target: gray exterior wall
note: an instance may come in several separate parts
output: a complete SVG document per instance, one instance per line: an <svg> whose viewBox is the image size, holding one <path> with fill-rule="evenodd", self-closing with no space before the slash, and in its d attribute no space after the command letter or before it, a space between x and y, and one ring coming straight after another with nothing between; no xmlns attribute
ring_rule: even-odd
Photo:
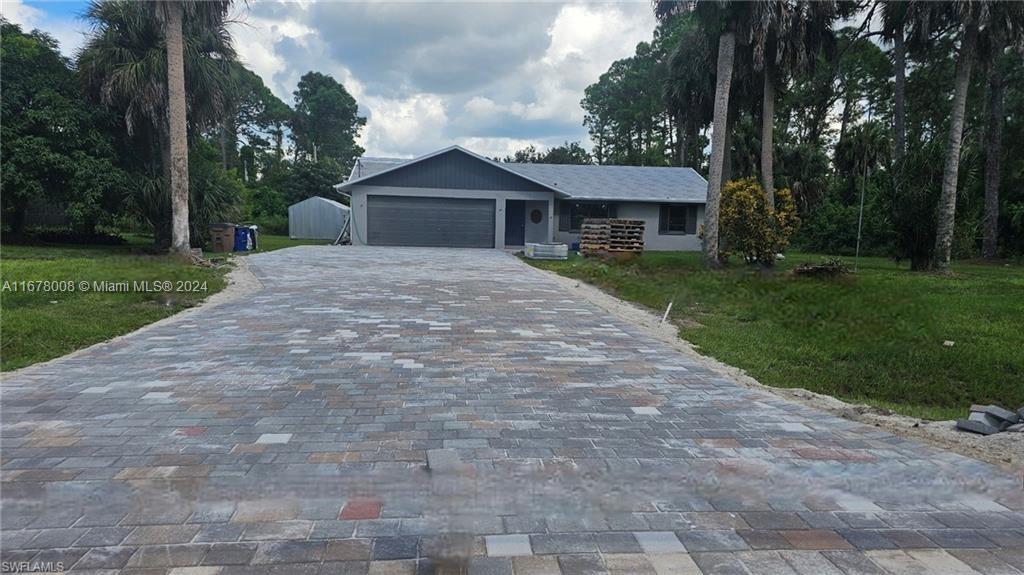
<svg viewBox="0 0 1024 575"><path fill-rule="evenodd" d="M551 193L549 189L508 171L503 170L457 150L453 150L390 172L380 174L367 179L365 183L374 186L410 188L428 188L456 190L523 191Z"/></svg>
<svg viewBox="0 0 1024 575"><path fill-rule="evenodd" d="M335 240L339 235L348 217L349 209L342 205L317 197L313 197L289 206L289 237L295 239L316 239Z"/></svg>
<svg viewBox="0 0 1024 575"><path fill-rule="evenodd" d="M500 249L505 247L505 200L527 200L527 218L531 210L531 206L545 205L545 218L542 223L532 227L527 219L527 241L532 241L530 237L539 237L539 232L544 231L544 242L553 236L555 228L554 209L554 193L545 189L541 191L470 189L463 189L369 185L357 184L351 188L351 201L353 222L351 237L353 245L367 245L367 195L384 195L461 198L495 199L495 237L494 246Z"/></svg>
<svg viewBox="0 0 1024 575"><path fill-rule="evenodd" d="M646 251L701 251L701 239L695 234L691 235L659 234L660 214L660 203L633 202L610 202L616 205L616 218L643 220L645 224L644 240ZM559 231L555 225L554 241L569 244L579 241L579 233ZM699 229L703 222L705 209L705 205L698 205L697 214L697 228ZM553 219L557 222L557 214Z"/></svg>
<svg viewBox="0 0 1024 575"><path fill-rule="evenodd" d="M549 209L549 203L545 201L527 201L525 205L525 242L530 243L543 243L552 241L552 230L557 227L557 223ZM542 219L540 223L533 223L530 218L531 213L535 210L539 210L542 215ZM554 226L549 229L549 222L554 222Z"/></svg>

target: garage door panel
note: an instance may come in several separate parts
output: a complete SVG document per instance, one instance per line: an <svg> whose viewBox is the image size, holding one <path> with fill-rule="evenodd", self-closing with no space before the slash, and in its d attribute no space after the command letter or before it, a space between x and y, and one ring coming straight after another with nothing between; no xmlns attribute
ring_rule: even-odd
<svg viewBox="0 0 1024 575"><path fill-rule="evenodd" d="M494 247L495 221L495 199L450 198L370 195L367 199L367 240L370 245L395 246L452 247Z"/></svg>

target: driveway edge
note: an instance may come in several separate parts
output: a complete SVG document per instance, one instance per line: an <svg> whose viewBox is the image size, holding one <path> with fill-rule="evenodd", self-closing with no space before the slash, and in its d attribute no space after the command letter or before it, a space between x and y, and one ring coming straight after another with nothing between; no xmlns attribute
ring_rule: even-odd
<svg viewBox="0 0 1024 575"><path fill-rule="evenodd" d="M921 441L966 457L983 461L1011 471L1024 470L1024 443L1012 434L984 437L957 431L953 421L929 421L888 412L869 405L848 403L834 397L800 388L780 388L762 384L743 370L700 353L694 345L679 336L678 326L670 321L662 323L660 317L651 310L621 299L591 284L532 266L516 257L523 266L545 275L567 290L643 331L651 336L694 359L705 367L745 387L762 390L795 402L853 421L882 428L896 435Z"/></svg>
<svg viewBox="0 0 1024 575"><path fill-rule="evenodd" d="M202 309L213 307L230 302L245 294L255 293L263 290L264 286L252 272L243 257L235 257L231 259L233 267L225 276L226 285L223 289L211 295L195 305L126 333L117 336L76 350L67 354L14 370L0 373L0 380L31 373L36 370L48 368L54 363L73 358L105 345L117 342L124 338L131 337L155 328L191 315Z"/></svg>

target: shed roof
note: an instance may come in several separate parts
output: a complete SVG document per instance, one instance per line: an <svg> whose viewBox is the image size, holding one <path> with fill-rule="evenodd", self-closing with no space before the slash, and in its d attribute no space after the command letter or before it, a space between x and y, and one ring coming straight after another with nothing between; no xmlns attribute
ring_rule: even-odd
<svg viewBox="0 0 1024 575"><path fill-rule="evenodd" d="M551 188L573 199L611 201L669 202L702 203L706 201L707 181L690 167L617 166L613 165L566 165L556 164L495 162L457 146L453 146L416 159L369 157L360 158L353 169L349 180L335 187L344 188L376 174L395 169L405 164L422 160L452 149L457 149Z"/></svg>
<svg viewBox="0 0 1024 575"><path fill-rule="evenodd" d="M309 202L325 202L331 205L342 209L346 211L350 210L350 207L337 201L322 197L318 196L313 196L311 197L291 205L290 207L295 206Z"/></svg>

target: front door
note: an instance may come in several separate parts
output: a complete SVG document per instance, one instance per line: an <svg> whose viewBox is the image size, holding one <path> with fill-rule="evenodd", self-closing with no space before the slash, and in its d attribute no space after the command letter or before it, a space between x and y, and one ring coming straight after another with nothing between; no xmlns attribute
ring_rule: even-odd
<svg viewBox="0 0 1024 575"><path fill-rule="evenodd" d="M525 200L507 200L505 210L505 246L523 246L525 243Z"/></svg>

